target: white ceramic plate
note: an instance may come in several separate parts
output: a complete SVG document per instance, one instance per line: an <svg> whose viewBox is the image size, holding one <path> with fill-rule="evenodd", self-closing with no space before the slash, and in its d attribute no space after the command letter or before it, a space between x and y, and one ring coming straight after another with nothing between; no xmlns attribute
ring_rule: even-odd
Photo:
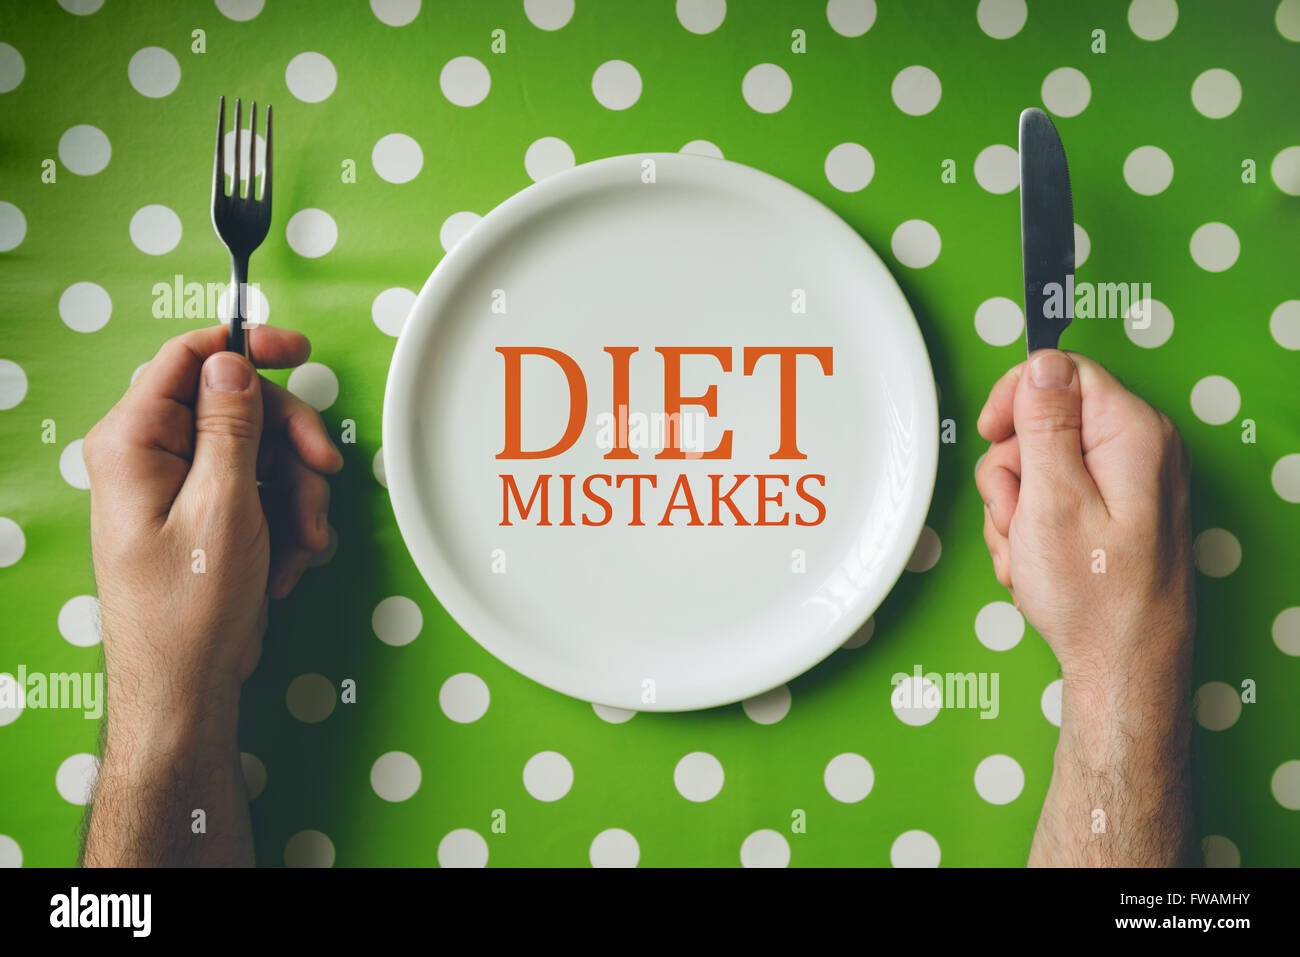
<svg viewBox="0 0 1300 957"><path fill-rule="evenodd" d="M779 179L736 163L682 154L644 154L590 162L530 186L492 211L440 262L421 292L396 345L384 400L383 447L388 486L400 531L423 577L446 610L488 651L527 677L582 700L634 710L691 710L735 702L777 687L828 656L865 623L903 571L923 527L934 484L938 447L936 391L925 347L908 305L885 266L857 234L826 207ZM680 394L699 397L715 386L716 415L683 403L679 423L685 459L662 459L651 427L664 424L666 367L680 366ZM518 361L519 452L539 452L571 438L571 445L546 458L499 458L507 449L507 366ZM615 369L626 358L626 433L614 416ZM782 366L787 360L795 409L782 424ZM579 375L587 396L586 417L570 424ZM721 349L669 360L659 348ZM828 374L818 353L771 353L773 348L830 350ZM731 458L703 458L723 441L731 433ZM605 457L621 437L635 459ZM789 449L783 428L803 458L771 457ZM547 524L542 523L540 481L546 490Z"/></svg>

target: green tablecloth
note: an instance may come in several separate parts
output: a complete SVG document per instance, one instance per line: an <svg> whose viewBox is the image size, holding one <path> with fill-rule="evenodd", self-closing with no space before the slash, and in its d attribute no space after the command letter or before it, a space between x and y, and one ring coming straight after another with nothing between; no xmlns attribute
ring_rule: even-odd
<svg viewBox="0 0 1300 957"><path fill-rule="evenodd" d="M0 673L98 671L86 487L77 443L165 339L212 320L163 316L158 283L225 281L228 263L209 226L210 149L217 95L275 104L275 221L251 265L274 323L306 332L319 365L291 385L318 401L336 440L354 422L344 470L332 481L337 553L273 611L262 662L245 692L240 726L261 863L580 865L591 863L852 865L1023 864L1051 771L1059 671L1047 646L1003 602L981 538L975 418L995 377L1023 356L1015 125L1021 108L1041 104L1053 113L1069 153L1083 281L1151 283L1152 328L1113 319L1076 319L1063 343L1098 359L1177 422L1193 454L1200 624L1196 669L1198 826L1212 864L1294 865L1300 857L1300 587L1300 499L1298 198L1300 191L1300 1L1035 3L1020 0L779 2L535 0L503 2L241 0L9 2L0 11L0 290L6 310L0 328ZM795 184L836 210L876 248L896 275L918 316L957 441L943 445L930 519L942 552L930 570L906 574L856 643L758 706L688 714L606 715L518 676L482 650L442 610L407 557L378 468L384 380L406 297L417 288L463 228L540 175L612 154L678 150L697 141ZM71 864L98 725L75 710L0 710L0 863ZM925 670L1000 673L1000 716L950 709L922 727L903 723L891 710L891 674ZM937 250L898 227L915 219L934 226ZM356 681L356 703L335 700L346 679Z"/></svg>

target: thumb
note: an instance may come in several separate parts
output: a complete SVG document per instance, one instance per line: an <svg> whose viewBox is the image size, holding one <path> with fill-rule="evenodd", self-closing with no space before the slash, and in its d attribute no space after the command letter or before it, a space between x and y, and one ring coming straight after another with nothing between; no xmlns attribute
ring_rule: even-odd
<svg viewBox="0 0 1300 957"><path fill-rule="evenodd" d="M1038 488L1046 492L1064 482L1080 491L1093 486L1083 462L1081 441L1082 403L1079 373L1069 356L1058 350L1038 350L1029 360L1016 388L1013 414L1021 461L1021 483L1023 491L1032 495Z"/></svg>
<svg viewBox="0 0 1300 957"><path fill-rule="evenodd" d="M241 355L231 352L218 352L208 357L203 364L196 405L196 442L192 473L222 481L255 482L258 453L262 429L263 413L259 379L251 363Z"/></svg>

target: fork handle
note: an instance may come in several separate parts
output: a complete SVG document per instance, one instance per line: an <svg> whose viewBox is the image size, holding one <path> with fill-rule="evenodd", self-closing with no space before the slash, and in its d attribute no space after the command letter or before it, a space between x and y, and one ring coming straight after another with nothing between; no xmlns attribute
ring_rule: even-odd
<svg viewBox="0 0 1300 957"><path fill-rule="evenodd" d="M249 358L248 333L246 326L248 305L247 297L248 256L241 257L232 255L231 266L232 314L228 332L227 351L236 352Z"/></svg>

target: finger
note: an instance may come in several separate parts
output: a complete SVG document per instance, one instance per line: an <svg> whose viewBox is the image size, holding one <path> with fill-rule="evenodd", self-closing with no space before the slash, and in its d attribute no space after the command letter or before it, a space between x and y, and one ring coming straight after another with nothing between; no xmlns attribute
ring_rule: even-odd
<svg viewBox="0 0 1300 957"><path fill-rule="evenodd" d="M193 404L197 394L199 369L209 356L226 348L228 332L226 326L214 326L191 331L168 340L140 374L127 393L138 399L162 398L189 405ZM310 355L310 343L302 334L292 330L266 326L251 326L249 330L250 355L254 365L260 368L287 368L299 365Z"/></svg>
<svg viewBox="0 0 1300 957"><path fill-rule="evenodd" d="M296 542L312 556L329 546L328 523L328 510L330 498L330 488L326 478L290 455L285 455L286 461L280 471L280 480L286 482L290 491L289 500L291 521L290 528Z"/></svg>
<svg viewBox="0 0 1300 957"><path fill-rule="evenodd" d="M1018 438L1014 435L992 446L984 458L976 477L976 482L987 511L999 533L1003 536L1008 536L1011 519L1018 503L1020 488L1020 459Z"/></svg>
<svg viewBox="0 0 1300 957"><path fill-rule="evenodd" d="M1012 434L1014 430L1013 411L1013 401L1018 382L1023 372L1024 363L1020 363L1012 368L995 383L977 421L977 430L982 437L991 442L998 442Z"/></svg>
<svg viewBox="0 0 1300 957"><path fill-rule="evenodd" d="M275 383L263 382L266 432L284 435L292 451L308 466L320 473L333 474L343 466L342 455L329 436L325 425L317 411L301 399Z"/></svg>
<svg viewBox="0 0 1300 957"><path fill-rule="evenodd" d="M248 488L254 488L263 417L259 378L251 363L237 353L217 352L203 363L195 410L195 451L190 476L201 482L212 481L222 488L247 483Z"/></svg>
<svg viewBox="0 0 1300 957"><path fill-rule="evenodd" d="M1010 570L1009 542L1007 538L998 532L986 510L983 530L984 538L992 561L996 580L1004 587L1011 589Z"/></svg>
<svg viewBox="0 0 1300 957"><path fill-rule="evenodd" d="M1018 439L1021 462L1020 480L1022 497L1044 496L1048 499L1072 491L1077 499L1089 494L1096 497L1096 488L1084 465L1082 446L1082 403L1079 374L1073 361L1064 353L1054 350L1038 350L1030 359L1017 384L1013 404L1014 428Z"/></svg>

